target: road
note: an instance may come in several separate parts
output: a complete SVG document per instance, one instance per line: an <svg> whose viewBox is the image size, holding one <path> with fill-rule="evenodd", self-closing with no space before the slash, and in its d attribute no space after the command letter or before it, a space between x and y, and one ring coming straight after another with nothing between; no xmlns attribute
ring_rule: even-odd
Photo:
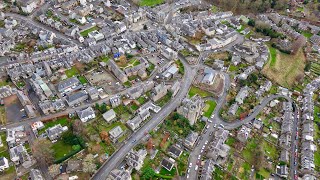
<svg viewBox="0 0 320 180"><path fill-rule="evenodd" d="M109 174L113 169L117 168L126 155L133 147L139 143L141 139L145 136L145 133L147 133L153 129L158 125L175 109L180 105L182 99L186 96L188 92L194 77L196 73L196 69L189 66L185 60L182 60L183 66L184 64L185 71L180 89L180 90L174 99L172 99L167 105L163 107L161 111L153 116L150 121L149 121L142 127L136 132L132 134L132 135L126 143L107 160L93 177L92 179L97 180L101 180L106 179Z"/></svg>
<svg viewBox="0 0 320 180"><path fill-rule="evenodd" d="M291 180L294 180L295 178L296 173L298 169L297 163L295 166L294 162L297 162L298 164L298 156L296 156L297 152L296 153L296 149L298 146L298 142L299 142L298 138L296 138L297 135L295 134L299 131L297 129L299 122L299 108L296 104L295 107L294 116L293 129L291 139L291 147L290 152L291 150L290 157L290 172L289 176Z"/></svg>

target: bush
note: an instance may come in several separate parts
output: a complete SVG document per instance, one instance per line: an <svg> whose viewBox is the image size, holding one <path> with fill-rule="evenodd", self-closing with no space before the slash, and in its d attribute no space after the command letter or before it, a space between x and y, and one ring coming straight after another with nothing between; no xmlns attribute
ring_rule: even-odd
<svg viewBox="0 0 320 180"><path fill-rule="evenodd" d="M253 19L249 19L248 24L250 26L254 27L255 25L255 20Z"/></svg>

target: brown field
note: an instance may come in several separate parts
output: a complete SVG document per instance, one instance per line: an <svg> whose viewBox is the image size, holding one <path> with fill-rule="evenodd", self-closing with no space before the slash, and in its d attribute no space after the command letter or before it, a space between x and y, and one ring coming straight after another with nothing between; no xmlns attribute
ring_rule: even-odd
<svg viewBox="0 0 320 180"><path fill-rule="evenodd" d="M262 73L268 77L268 78L282 86L289 88L291 88L296 82L299 77L304 75L304 70L306 59L302 49L300 49L298 53L295 55L290 55L282 53L278 52L277 50L276 60L275 64L272 66L270 65L271 61L270 57L269 60L262 70Z"/></svg>

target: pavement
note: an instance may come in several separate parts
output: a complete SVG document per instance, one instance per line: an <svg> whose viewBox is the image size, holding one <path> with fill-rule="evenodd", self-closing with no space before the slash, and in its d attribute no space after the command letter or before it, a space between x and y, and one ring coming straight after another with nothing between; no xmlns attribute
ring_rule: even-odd
<svg viewBox="0 0 320 180"><path fill-rule="evenodd" d="M295 156L298 154L297 149L299 141L299 138L295 138L299 135L295 134L298 132L297 126L298 128L299 120L299 108L296 104L295 106L294 117L293 127L293 131L292 134L291 139L290 158L290 172L289 176L291 180L294 180L295 178L295 176L298 170L298 165L294 162L298 163L298 156Z"/></svg>

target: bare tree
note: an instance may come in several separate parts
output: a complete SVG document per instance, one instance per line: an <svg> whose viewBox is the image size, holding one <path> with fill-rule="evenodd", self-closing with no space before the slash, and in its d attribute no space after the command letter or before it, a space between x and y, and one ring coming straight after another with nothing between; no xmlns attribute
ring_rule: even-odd
<svg viewBox="0 0 320 180"><path fill-rule="evenodd" d="M300 35L292 44L291 48L292 50L292 54L295 54L293 55L297 54L297 53L301 47L305 46L305 45L307 41L307 39L302 35Z"/></svg>
<svg viewBox="0 0 320 180"><path fill-rule="evenodd" d="M88 134L86 128L85 128L83 123L79 120L77 120L72 124L72 128L73 132L75 135L85 137L86 139L88 138Z"/></svg>
<svg viewBox="0 0 320 180"><path fill-rule="evenodd" d="M94 156L92 154L88 154L84 159L82 164L83 166L83 171L85 172L92 173L96 170L96 166L94 162Z"/></svg>
<svg viewBox="0 0 320 180"><path fill-rule="evenodd" d="M48 171L49 175L53 178L59 174L60 172L60 165L56 164L54 164L48 167Z"/></svg>
<svg viewBox="0 0 320 180"><path fill-rule="evenodd" d="M52 144L49 140L45 139L36 139L32 145L33 156L39 161L44 161L45 163L51 165L54 159L53 152L54 154L54 152L52 148Z"/></svg>

